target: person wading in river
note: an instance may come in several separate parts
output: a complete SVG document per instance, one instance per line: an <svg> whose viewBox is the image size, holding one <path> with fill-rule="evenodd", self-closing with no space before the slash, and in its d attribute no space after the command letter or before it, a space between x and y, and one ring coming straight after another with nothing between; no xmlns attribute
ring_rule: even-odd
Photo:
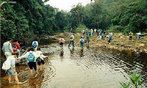
<svg viewBox="0 0 147 88"><path fill-rule="evenodd" d="M6 56L7 59L9 55L10 56L11 56L13 52L13 49L11 43L11 39L7 39L9 40L3 44L2 51L3 51L5 56Z"/></svg>
<svg viewBox="0 0 147 88"><path fill-rule="evenodd" d="M82 36L80 39L80 44L81 50L83 50L84 44L84 38Z"/></svg>
<svg viewBox="0 0 147 88"><path fill-rule="evenodd" d="M113 33L111 33L113 32L109 33L109 38L108 43L109 45L112 39L113 41Z"/></svg>
<svg viewBox="0 0 147 88"><path fill-rule="evenodd" d="M17 40L14 40L13 44L12 42L13 52L17 52L19 54L18 57L20 57L20 45Z"/></svg>
<svg viewBox="0 0 147 88"><path fill-rule="evenodd" d="M60 38L59 41L60 47L63 48L63 45L65 42L64 38Z"/></svg>
<svg viewBox="0 0 147 88"><path fill-rule="evenodd" d="M129 36L129 40L132 40L133 34L130 30Z"/></svg>
<svg viewBox="0 0 147 88"><path fill-rule="evenodd" d="M87 42L89 46L90 39L89 34L87 34L86 37L86 44Z"/></svg>
<svg viewBox="0 0 147 88"><path fill-rule="evenodd" d="M15 66L16 62L16 60L18 53L16 52L14 52L12 56L8 56L8 57L7 61L8 59L10 63L10 69L7 70L9 77L8 79L10 84L11 83L12 83L11 79L12 81L12 76L14 76L16 83L17 84L22 84L22 82L19 82L19 81L16 70Z"/></svg>
<svg viewBox="0 0 147 88"><path fill-rule="evenodd" d="M38 46L37 50L36 55L38 66L38 67L41 72L41 65L44 65L42 67L44 71L45 67L44 58L48 57L46 56L44 56L43 53L42 53L40 48Z"/></svg>
<svg viewBox="0 0 147 88"><path fill-rule="evenodd" d="M70 46L71 42L74 48L74 35L73 33L70 37L70 41L68 45L69 48Z"/></svg>
<svg viewBox="0 0 147 88"><path fill-rule="evenodd" d="M24 55L18 58L18 59L27 58L29 69L30 67L30 72L31 78L33 75L33 67L36 72L36 77L38 73L39 75L36 65L36 53L35 53L33 48L31 48L33 47L29 48L27 53Z"/></svg>

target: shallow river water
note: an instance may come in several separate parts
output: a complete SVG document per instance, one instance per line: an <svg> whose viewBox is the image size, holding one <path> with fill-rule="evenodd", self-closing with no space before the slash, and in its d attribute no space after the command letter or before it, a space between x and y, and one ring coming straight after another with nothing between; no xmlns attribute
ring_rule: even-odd
<svg viewBox="0 0 147 88"><path fill-rule="evenodd" d="M22 85L18 85L8 84L7 77L8 76L2 77L2 88L53 88L122 88L120 84L120 82L127 82L125 83L131 82L129 75L131 72L135 71L140 74L144 75L147 74L147 58L146 54L138 53L127 52L125 51L121 52L116 50L109 49L97 48L85 47L83 51L81 51L79 47L72 48L72 47L68 48L67 46L64 46L62 50L57 44L52 44L49 46L45 46L41 48L45 55L48 55L48 59L45 60L46 66L45 70L44 72L40 72L39 76L35 78L29 78L29 70L27 66L19 66L17 69L19 77L20 80L23 81L27 80L27 82L26 83ZM143 88L147 85L147 80L146 78L142 79L145 80L143 86L142 84Z"/></svg>

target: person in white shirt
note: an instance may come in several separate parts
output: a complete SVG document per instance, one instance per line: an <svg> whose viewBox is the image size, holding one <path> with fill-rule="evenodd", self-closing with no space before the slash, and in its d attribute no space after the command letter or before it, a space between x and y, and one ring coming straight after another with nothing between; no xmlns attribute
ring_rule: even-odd
<svg viewBox="0 0 147 88"><path fill-rule="evenodd" d="M63 45L65 42L64 38L60 38L59 41L60 47L63 47Z"/></svg>
<svg viewBox="0 0 147 88"><path fill-rule="evenodd" d="M91 29L91 37L93 34L93 29Z"/></svg>
<svg viewBox="0 0 147 88"><path fill-rule="evenodd" d="M11 56L13 52L12 44L11 43L11 39L7 39L9 40L3 44L2 51L3 51L5 56L6 56L7 59L9 55L10 56Z"/></svg>
<svg viewBox="0 0 147 88"><path fill-rule="evenodd" d="M42 66L44 71L45 68L45 65L44 58L48 57L46 55L45 57L41 51L40 47L38 47L37 50L36 55L38 66L39 70L41 70L41 65L44 65Z"/></svg>
<svg viewBox="0 0 147 88"><path fill-rule="evenodd" d="M71 42L74 48L74 35L73 33L70 37L70 41L68 45L69 48L70 46Z"/></svg>
<svg viewBox="0 0 147 88"><path fill-rule="evenodd" d="M24 55L18 58L19 59L26 58L28 62L28 65L30 69L30 74L32 78L33 74L33 67L36 73L36 75L39 74L37 69L36 62L36 51L35 53L33 48L29 48L27 53Z"/></svg>
<svg viewBox="0 0 147 88"><path fill-rule="evenodd" d="M16 81L16 84L22 84L22 82L19 82L19 81L16 70L15 66L16 62L15 64L16 60L17 55L18 57L18 53L13 53L13 55L9 56L8 56L7 60L9 60L11 68L10 66L10 69L7 70L9 76L8 81L9 79L9 83L12 83L11 79L13 75Z"/></svg>
<svg viewBox="0 0 147 88"><path fill-rule="evenodd" d="M141 33L139 32L140 33L135 33L137 34L137 38L140 39L141 39Z"/></svg>

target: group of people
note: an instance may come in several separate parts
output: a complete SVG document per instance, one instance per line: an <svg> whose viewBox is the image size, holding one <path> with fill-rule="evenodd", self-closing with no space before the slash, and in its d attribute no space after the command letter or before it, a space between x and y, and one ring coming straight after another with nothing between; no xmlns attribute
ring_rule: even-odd
<svg viewBox="0 0 147 88"><path fill-rule="evenodd" d="M24 58L26 58L28 63L28 65L30 69L30 77L33 77L33 69L34 69L36 73L35 76L36 78L39 73L37 67L38 69L39 67L39 71L44 71L45 67L44 58L48 57L46 56L44 56L42 51L41 50L39 46L38 48L38 41L36 40L35 39L32 43L32 47L29 48L27 52L28 53L23 54L25 55L20 56L20 49L21 49L19 44L17 40L13 40L15 41L11 44L12 40L10 38L8 41L3 44L2 51L3 51L5 56L6 56L6 59L2 66L2 69L6 71L7 71L9 78L8 77L9 83L12 83L11 78L12 80L12 77L13 75L17 84L22 84L22 82L19 82L19 81L16 70L15 66L17 61L19 61ZM42 66L42 70L41 68ZM38 67L37 66L38 64Z"/></svg>
<svg viewBox="0 0 147 88"><path fill-rule="evenodd" d="M133 38L133 32L131 30L129 33L129 40L132 40ZM137 39L141 39L141 32L136 33L137 35Z"/></svg>
<svg viewBox="0 0 147 88"><path fill-rule="evenodd" d="M86 28L85 30L82 30L82 34L79 41L79 44L81 48L81 50L83 50L84 44L85 42L88 46L89 45L90 39L90 37L95 36L97 36L99 40L100 39L105 39L106 37L109 38L108 43L110 43L113 39L113 33L111 32L108 34L107 35L105 31L104 33L102 29L97 29L99 30L95 29L90 29L89 32ZM69 48L72 44L73 48L75 46L74 43L74 34L71 34L68 46ZM63 45L65 42L64 38L60 38L59 41L60 46L63 47Z"/></svg>

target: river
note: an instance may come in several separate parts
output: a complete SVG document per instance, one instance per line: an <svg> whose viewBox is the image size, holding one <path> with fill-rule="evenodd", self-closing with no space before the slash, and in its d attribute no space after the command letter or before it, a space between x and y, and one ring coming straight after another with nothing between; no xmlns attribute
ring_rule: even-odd
<svg viewBox="0 0 147 88"><path fill-rule="evenodd" d="M18 85L8 84L7 76L2 77L1 80L1 87L4 88L122 88L120 84L120 82L131 82L129 75L131 72L135 71L140 74L144 75L147 74L147 54L139 53L135 53L128 51L121 51L121 52L117 50L102 48L92 48L91 46L87 47L86 46L82 52L79 47L69 48L65 45L62 50L62 48L60 48L58 44L55 43L53 44L40 47L44 54L48 56L48 59L45 59L46 67L44 72L40 72L39 76L35 78L30 78L29 75L29 71L28 66L17 66L17 69L20 81L28 81L22 85ZM143 88L147 85L147 78L144 77L145 83L144 81Z"/></svg>

